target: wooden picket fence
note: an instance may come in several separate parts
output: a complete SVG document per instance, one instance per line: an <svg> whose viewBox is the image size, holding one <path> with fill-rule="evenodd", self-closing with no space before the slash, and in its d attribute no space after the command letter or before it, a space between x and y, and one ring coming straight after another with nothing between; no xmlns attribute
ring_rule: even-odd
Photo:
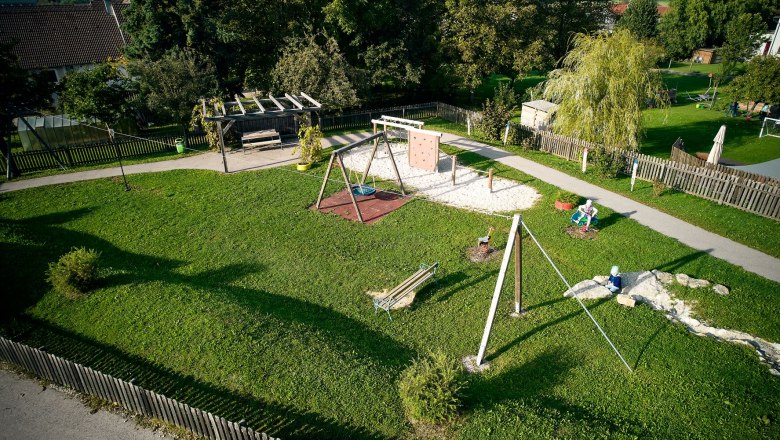
<svg viewBox="0 0 780 440"><path fill-rule="evenodd" d="M780 185L780 180L776 179L770 177L744 171L719 164L715 165L708 163L704 160L690 154L675 146L673 146L671 153L670 160L681 163L710 169L715 169L721 172L760 182L776 185Z"/></svg>
<svg viewBox="0 0 780 440"><path fill-rule="evenodd" d="M117 161L117 146L122 158L130 158L168 151L175 151L175 140L178 136L156 136L147 138L136 137L116 140L115 145L108 142L104 142L75 146L52 148L54 155L65 165L69 167L84 165L90 165ZM48 169L55 169L61 167L49 150L42 150L26 151L12 154L18 170L23 173ZM207 143L205 133L188 134L189 145L203 145ZM6 163L3 159L0 163L0 170L5 173Z"/></svg>
<svg viewBox="0 0 780 440"><path fill-rule="evenodd" d="M185 429L204 438L216 440L275 440L264 433L257 432L247 427L166 397L133 384L34 348L0 337L0 359L19 366L31 373L55 383L69 387L79 392L96 396L104 400L122 405L125 409L147 417L153 417Z"/></svg>
<svg viewBox="0 0 780 440"><path fill-rule="evenodd" d="M339 114L334 114L324 113L320 115L320 125L323 130L355 129L371 127L371 119L377 119L383 115L398 117L409 119L423 119L437 116L437 102L428 103L364 110Z"/></svg>
<svg viewBox="0 0 780 440"><path fill-rule="evenodd" d="M469 121L472 125L472 126L480 120L483 115L479 112L472 111L448 104L439 102L437 105L437 116L459 124L467 125Z"/></svg>
<svg viewBox="0 0 780 440"><path fill-rule="evenodd" d="M777 180L748 173L723 171L722 166L716 167L702 166L694 161L684 163L650 156L631 151L614 149L609 152L622 158L624 162L622 169L623 174L631 175L634 158L638 160L637 178L646 181L658 181L668 187L707 199L717 203L730 206L780 221L780 185ZM595 148L594 144L544 131L536 131L530 127L511 124L514 139L519 137L530 140L530 147L552 154L570 161L581 161L584 148Z"/></svg>

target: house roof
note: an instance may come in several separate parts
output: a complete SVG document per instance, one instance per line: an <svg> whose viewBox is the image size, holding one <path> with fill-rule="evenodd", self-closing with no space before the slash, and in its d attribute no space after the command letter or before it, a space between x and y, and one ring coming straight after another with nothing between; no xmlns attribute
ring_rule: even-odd
<svg viewBox="0 0 780 440"><path fill-rule="evenodd" d="M612 5L612 12L617 15L623 15L626 11L628 7L628 3L621 3ZM656 8L660 16L667 14L670 10L670 6L664 6L658 5Z"/></svg>
<svg viewBox="0 0 780 440"><path fill-rule="evenodd" d="M533 108L537 110L543 111L548 113L558 108L558 105L548 101L544 100L536 100L534 101L526 102L522 103L522 107L528 107Z"/></svg>
<svg viewBox="0 0 780 440"><path fill-rule="evenodd" d="M116 22L113 16L108 14L104 0L92 0L89 4L24 6L0 6L0 42L6 43L11 42L16 43L13 51L19 59L20 67L27 69L41 69L77 65L92 64L119 56L124 43ZM124 22L122 14L129 5L129 0L111 0L111 4L120 23Z"/></svg>

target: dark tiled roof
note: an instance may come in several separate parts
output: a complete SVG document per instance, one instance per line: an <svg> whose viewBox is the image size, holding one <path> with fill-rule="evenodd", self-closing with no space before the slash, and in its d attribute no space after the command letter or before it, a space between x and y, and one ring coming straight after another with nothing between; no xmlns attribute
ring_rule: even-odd
<svg viewBox="0 0 780 440"><path fill-rule="evenodd" d="M110 57L119 57L121 48L124 45L114 17L108 14L103 0L94 0L89 4L26 6L0 6L0 42L17 42L13 52L18 56L21 68L38 69L77 65L91 64L104 61ZM129 5L127 1L111 0L121 24L123 22L122 13Z"/></svg>

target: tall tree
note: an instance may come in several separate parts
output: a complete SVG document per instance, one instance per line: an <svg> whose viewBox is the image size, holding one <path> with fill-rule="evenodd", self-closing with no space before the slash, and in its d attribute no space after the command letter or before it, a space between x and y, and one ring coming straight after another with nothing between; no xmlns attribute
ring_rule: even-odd
<svg viewBox="0 0 780 440"><path fill-rule="evenodd" d="M132 97L135 90L135 85L120 69L121 62L102 63L90 69L72 71L66 74L59 85L60 104L65 113L73 117L86 119L94 118L114 126L134 118L136 107Z"/></svg>
<svg viewBox="0 0 780 440"><path fill-rule="evenodd" d="M549 60L536 24L543 19L534 0L447 0L445 4L448 11L442 21L442 42L457 59L454 63L455 69L465 85L473 90L479 85L483 77L496 72L507 73L514 77Z"/></svg>
<svg viewBox="0 0 780 440"><path fill-rule="evenodd" d="M746 60L752 56L766 29L766 24L759 14L742 13L728 24L726 34L726 39L720 51L722 59L722 75L726 76L731 74L735 67L736 63Z"/></svg>
<svg viewBox="0 0 780 440"><path fill-rule="evenodd" d="M659 16L656 0L631 0L624 14L619 20L617 24L619 28L624 28L630 31L634 37L640 40L645 40L657 37L657 27Z"/></svg>
<svg viewBox="0 0 780 440"><path fill-rule="evenodd" d="M334 38L320 34L312 34L301 37L289 38L278 61L271 72L272 91L279 93L294 93L305 92L313 97L329 109L341 109L359 104L360 88L367 85L362 72L352 66L341 52L337 42Z"/></svg>
<svg viewBox="0 0 780 440"><path fill-rule="evenodd" d="M539 9L539 18L529 25L532 30L544 39L544 52L548 54L546 61L550 61L556 64L563 58L570 48L573 36L578 33L591 34L601 29L612 14L611 7L614 1L610 0L542 0L537 2Z"/></svg>
<svg viewBox="0 0 780 440"><path fill-rule="evenodd" d="M642 109L650 99L658 99L658 93L663 87L659 74L652 69L657 61L658 51L648 44L637 41L629 31L622 29L608 35L603 33L595 36L577 35L574 40L574 48L564 59L563 68L552 71L546 83L544 93L545 97L559 104L553 128L558 133L607 146L639 150L639 138L642 133Z"/></svg>
<svg viewBox="0 0 780 440"><path fill-rule="evenodd" d="M139 91L147 106L154 111L166 114L185 129L189 122L193 106L197 104L200 98L210 98L216 95L218 91L214 66L207 60L203 60L194 51L174 49L164 54L157 61L132 61L129 66L129 70L132 75L138 78Z"/></svg>
<svg viewBox="0 0 780 440"><path fill-rule="evenodd" d="M737 76L729 86L734 97L739 100L777 104L780 103L780 86L780 58L775 57L771 56L757 56L751 59L746 65L744 74Z"/></svg>

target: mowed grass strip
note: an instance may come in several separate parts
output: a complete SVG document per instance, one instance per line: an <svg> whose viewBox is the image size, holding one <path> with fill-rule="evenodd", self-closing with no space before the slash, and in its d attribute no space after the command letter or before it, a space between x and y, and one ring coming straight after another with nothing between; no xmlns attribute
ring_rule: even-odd
<svg viewBox="0 0 780 440"><path fill-rule="evenodd" d="M396 391L401 370L414 358L436 347L458 357L476 353L500 263L474 264L464 254L491 225L497 227L495 246L503 249L510 221L415 199L371 227L311 211L321 180L282 169L227 175L202 171L181 171L131 176L132 192L124 193L121 181L106 179L0 195L0 245L5 287L4 332L16 339L39 345L125 379L137 377L141 385L234 420L245 419L254 428L282 438L390 438L412 436ZM505 286L488 351L491 368L483 375L470 377L462 416L450 430L455 437L598 437L711 438L716 437L777 438L780 380L769 374L752 349L692 335L646 306L626 310L611 300L587 303L635 371L629 374L576 303L561 296L565 287L527 237L524 265L525 305L531 312L519 321L507 317L513 300L511 283ZM660 269L704 278L730 286L732 294L724 298L706 290L686 292L704 318L715 325L747 331L774 341L780 340L776 303L778 285L682 245L599 206L604 225L596 241L580 241L563 234L569 215L552 209L555 188L472 155L462 154L460 160L478 167L496 167L499 176L518 179L537 188L544 196L537 206L523 213L526 221L571 283L607 272L613 263L625 271ZM84 300L69 301L50 291L44 281L46 265L77 245L101 251L104 270L101 286ZM375 314L365 291L394 287L424 262L442 264L438 280L420 291L411 309L393 312L393 320ZM325 167L320 163L311 174L316 177ZM340 189L334 182L327 192Z"/></svg>

